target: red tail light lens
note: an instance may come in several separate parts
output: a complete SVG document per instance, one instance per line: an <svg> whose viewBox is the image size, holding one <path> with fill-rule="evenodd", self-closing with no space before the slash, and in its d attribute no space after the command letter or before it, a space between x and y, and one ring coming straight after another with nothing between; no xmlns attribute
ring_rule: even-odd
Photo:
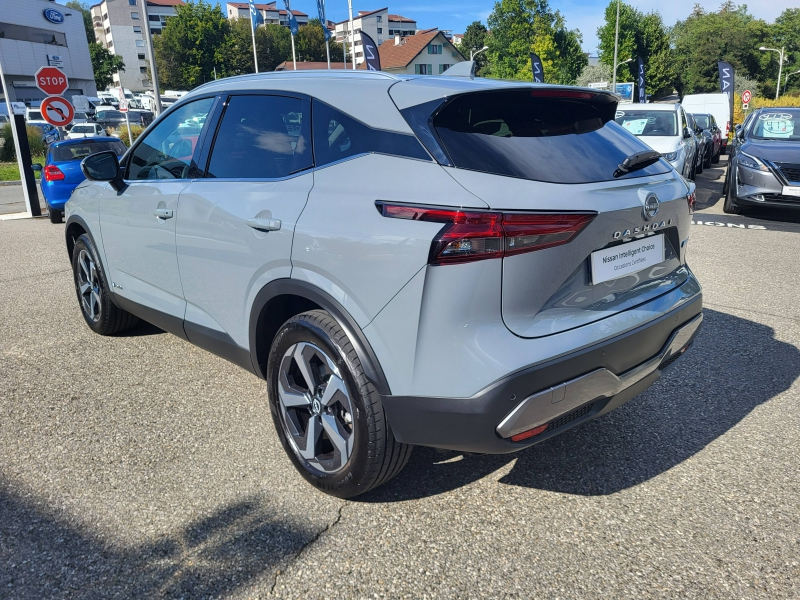
<svg viewBox="0 0 800 600"><path fill-rule="evenodd" d="M725 129L726 136L729 134L730 130L730 121L727 121L726 124L726 131Z"/></svg>
<svg viewBox="0 0 800 600"><path fill-rule="evenodd" d="M377 206L382 215L386 217L442 223L445 225L433 240L429 257L429 264L451 264L491 258L499 258L552 247L567 243L593 220L595 213L511 213L470 211L390 204L378 202Z"/></svg>
<svg viewBox="0 0 800 600"><path fill-rule="evenodd" d="M687 202L691 213L693 213L695 209L696 197L696 193L697 192L693 191L687 195Z"/></svg>
<svg viewBox="0 0 800 600"><path fill-rule="evenodd" d="M43 171L45 181L51 181L64 180L65 176L63 172L56 166L52 165L46 165Z"/></svg>

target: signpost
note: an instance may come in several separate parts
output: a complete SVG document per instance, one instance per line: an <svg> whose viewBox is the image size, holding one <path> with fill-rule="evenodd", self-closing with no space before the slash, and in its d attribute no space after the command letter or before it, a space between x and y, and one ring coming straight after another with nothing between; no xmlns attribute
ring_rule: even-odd
<svg viewBox="0 0 800 600"><path fill-rule="evenodd" d="M41 108L42 118L51 124L57 127L63 127L69 124L74 119L74 109L71 103L64 98L59 96L51 96L42 101Z"/></svg>
<svg viewBox="0 0 800 600"><path fill-rule="evenodd" d="M126 122L128 135L128 146L131 146L133 143L132 135L129 118L129 111L128 102L124 92L124 88L119 86L118 90L119 104L118 110L124 113L126 118Z"/></svg>

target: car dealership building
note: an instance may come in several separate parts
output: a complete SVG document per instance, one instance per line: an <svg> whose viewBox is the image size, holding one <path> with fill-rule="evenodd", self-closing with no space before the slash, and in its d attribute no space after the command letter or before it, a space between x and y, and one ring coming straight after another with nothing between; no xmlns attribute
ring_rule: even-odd
<svg viewBox="0 0 800 600"><path fill-rule="evenodd" d="M35 74L40 67L51 65L60 67L69 78L69 88L63 95L68 99L73 95L84 95L95 96L97 92L91 62L87 38L81 13L49 0L0 0L0 57L8 91L11 101L31 103L43 100L47 96L35 86ZM0 111L5 112L5 100L0 87L0 97L3 101Z"/></svg>

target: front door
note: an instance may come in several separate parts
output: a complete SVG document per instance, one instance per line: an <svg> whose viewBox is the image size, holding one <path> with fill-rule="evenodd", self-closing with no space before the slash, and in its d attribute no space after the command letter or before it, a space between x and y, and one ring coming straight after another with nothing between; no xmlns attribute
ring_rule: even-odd
<svg viewBox="0 0 800 600"><path fill-rule="evenodd" d="M305 205L313 184L310 126L310 101L301 97L252 93L230 96L225 103L203 178L193 180L181 193L177 226L177 251L183 289L187 303L185 328L189 340L227 357L249 350L249 310L256 293L269 281L290 276L292 243L295 224Z"/></svg>
<svg viewBox="0 0 800 600"><path fill-rule="evenodd" d="M189 103L173 112L152 129L127 158L124 176L127 186L119 193L108 186L108 191L99 201L101 230L112 290L125 307L163 329L181 334L185 307L176 254L175 235L179 194L188 185L193 155L206 118L215 98L206 98Z"/></svg>

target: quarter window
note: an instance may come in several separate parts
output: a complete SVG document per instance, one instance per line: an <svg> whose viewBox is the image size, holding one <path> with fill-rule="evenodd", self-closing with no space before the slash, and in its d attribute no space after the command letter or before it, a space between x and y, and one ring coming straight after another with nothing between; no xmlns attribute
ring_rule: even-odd
<svg viewBox="0 0 800 600"><path fill-rule="evenodd" d="M310 129L308 103L300 99L280 96L252 95L230 97L216 136L207 173L208 178L267 179L284 177L312 166L312 154L310 144Z"/></svg>
<svg viewBox="0 0 800 600"><path fill-rule="evenodd" d="M213 97L190 102L174 111L152 129L134 151L129 162L126 180L183 179L187 178L197 142L204 123L213 103Z"/></svg>

